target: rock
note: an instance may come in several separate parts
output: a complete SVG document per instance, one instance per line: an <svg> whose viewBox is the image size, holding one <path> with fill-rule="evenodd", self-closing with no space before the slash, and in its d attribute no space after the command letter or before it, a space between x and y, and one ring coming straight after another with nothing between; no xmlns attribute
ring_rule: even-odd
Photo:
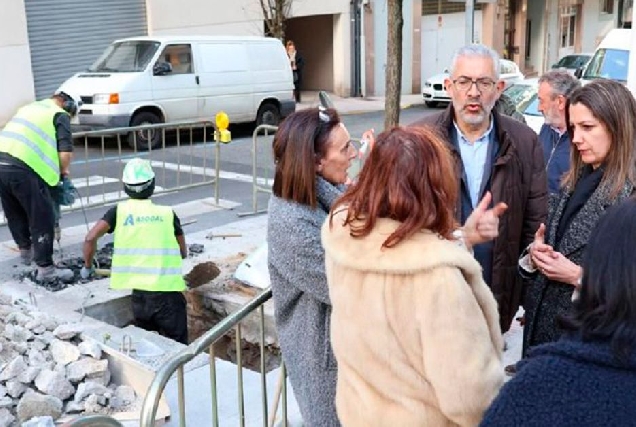
<svg viewBox="0 0 636 427"><path fill-rule="evenodd" d="M36 378L34 383L38 390L44 393L55 397L61 400L64 400L73 395L75 391L69 380L65 378L64 374L49 370L42 370Z"/></svg>
<svg viewBox="0 0 636 427"><path fill-rule="evenodd" d="M20 342L22 343L14 343L13 346L14 350L19 354L21 355L25 355L27 352L29 348L28 344L24 342Z"/></svg>
<svg viewBox="0 0 636 427"><path fill-rule="evenodd" d="M131 405L136 399L136 393L132 387L123 385L124 386L118 386L115 391L115 395L113 397L110 402L110 406L114 409L120 409L127 406Z"/></svg>
<svg viewBox="0 0 636 427"><path fill-rule="evenodd" d="M29 366L22 372L18 375L17 380L22 383L27 384L29 384L34 381L37 376L41 370L41 369L42 368L38 367Z"/></svg>
<svg viewBox="0 0 636 427"><path fill-rule="evenodd" d="M70 363L78 360L80 356L80 351L78 347L68 342L56 339L51 342L50 347L50 351L52 355L53 359L56 363L64 366Z"/></svg>
<svg viewBox="0 0 636 427"><path fill-rule="evenodd" d="M27 386L24 384L16 380L10 380L6 382L6 387L8 395L14 398L18 398L27 390Z"/></svg>
<svg viewBox="0 0 636 427"><path fill-rule="evenodd" d="M35 417L22 424L21 427L55 427L54 419L50 416L45 416L43 417Z"/></svg>
<svg viewBox="0 0 636 427"><path fill-rule="evenodd" d="M66 369L66 375L69 381L76 383L82 381L85 377L90 376L95 377L104 374L108 369L108 360L98 360L90 357L86 357L75 362L69 364Z"/></svg>
<svg viewBox="0 0 636 427"><path fill-rule="evenodd" d="M84 329L84 325L80 324L61 324L53 331L53 335L58 338L64 340L69 340L75 337L81 333Z"/></svg>
<svg viewBox="0 0 636 427"><path fill-rule="evenodd" d="M90 395L84 403L85 407L85 411L88 413L105 413L108 411L104 407L106 399L102 396L94 395ZM104 405L99 404L103 401Z"/></svg>
<svg viewBox="0 0 636 427"><path fill-rule="evenodd" d="M102 354L102 350L100 345L96 342L91 340L81 342L78 347L81 354L90 356L96 359L100 359Z"/></svg>
<svg viewBox="0 0 636 427"><path fill-rule="evenodd" d="M9 341L21 343L21 342L25 342L33 338L34 334L29 330L23 327L18 325L6 324L5 327L4 335Z"/></svg>
<svg viewBox="0 0 636 427"><path fill-rule="evenodd" d="M25 314L18 311L15 311L11 313L5 318L5 322L9 324L17 324L21 326L24 326L32 320L33 320L31 317ZM26 328L29 329L31 328Z"/></svg>
<svg viewBox="0 0 636 427"><path fill-rule="evenodd" d="M0 294L0 305L4 306L8 306L12 308L13 308L13 300L11 296L9 295L4 294Z"/></svg>
<svg viewBox="0 0 636 427"><path fill-rule="evenodd" d="M59 324L55 318L48 314L40 312L32 313L33 320L38 322L44 327L46 331L53 331L57 328Z"/></svg>
<svg viewBox="0 0 636 427"><path fill-rule="evenodd" d="M39 335L35 335L34 339L39 341L43 343L45 346L45 348L48 347L51 342L56 338L53 332L47 331Z"/></svg>
<svg viewBox="0 0 636 427"><path fill-rule="evenodd" d="M13 398L10 397L10 396L7 396L0 398L0 407L2 408L6 408L10 409L14 404Z"/></svg>
<svg viewBox="0 0 636 427"><path fill-rule="evenodd" d="M2 397L6 396L7 392L6 387L4 385L0 385L0 397Z"/></svg>
<svg viewBox="0 0 636 427"><path fill-rule="evenodd" d="M41 341L37 339L34 340L34 341L30 343L30 347L31 349L35 349L41 351L45 350L45 349L47 346Z"/></svg>
<svg viewBox="0 0 636 427"><path fill-rule="evenodd" d="M23 356L17 356L12 359L4 369L0 373L0 381L5 381L16 377L22 372L26 370L27 366L26 362L24 360Z"/></svg>
<svg viewBox="0 0 636 427"><path fill-rule="evenodd" d="M73 400L78 403L82 401L90 395L94 395L105 396L110 393L110 389L103 385L97 382L93 381L85 381L87 382L80 383L78 387Z"/></svg>
<svg viewBox="0 0 636 427"><path fill-rule="evenodd" d="M53 396L43 395L35 392L31 392L24 395L20 400L17 406L17 415L20 421L23 422L39 416L50 416L55 420L61 416L63 404L61 400Z"/></svg>
<svg viewBox="0 0 636 427"><path fill-rule="evenodd" d="M46 355L42 350L38 350L35 348L31 348L28 353L28 362L29 366L36 367L42 367L46 365L48 361Z"/></svg>
<svg viewBox="0 0 636 427"><path fill-rule="evenodd" d="M15 417L10 413L10 411L5 408L1 408L0 411L0 427L10 427L13 423L15 421Z"/></svg>
<svg viewBox="0 0 636 427"><path fill-rule="evenodd" d="M111 373L107 368L107 370L101 373L87 375L84 379L96 382L105 386L108 386L110 382L111 377Z"/></svg>
<svg viewBox="0 0 636 427"><path fill-rule="evenodd" d="M76 402L72 400L67 403L65 410L66 414L72 414L77 413L84 412L85 408L85 406L84 402Z"/></svg>

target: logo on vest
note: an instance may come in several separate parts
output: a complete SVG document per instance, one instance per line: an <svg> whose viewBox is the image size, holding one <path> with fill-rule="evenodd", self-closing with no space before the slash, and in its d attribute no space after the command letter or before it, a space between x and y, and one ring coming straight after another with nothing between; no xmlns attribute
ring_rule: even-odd
<svg viewBox="0 0 636 427"><path fill-rule="evenodd" d="M123 226L133 226L137 223L141 224L148 223L155 223L164 221L163 217L159 215L155 215L135 216L133 214L129 214L126 218L124 222Z"/></svg>

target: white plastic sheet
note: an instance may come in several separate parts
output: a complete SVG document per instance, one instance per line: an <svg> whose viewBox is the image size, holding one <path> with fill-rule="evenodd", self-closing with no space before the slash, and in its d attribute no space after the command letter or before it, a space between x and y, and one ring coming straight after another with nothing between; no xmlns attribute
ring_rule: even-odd
<svg viewBox="0 0 636 427"><path fill-rule="evenodd" d="M261 289L265 289L270 286L270 280L268 268L268 250L267 241L260 246L240 264L234 274L235 278L251 286L256 287Z"/></svg>

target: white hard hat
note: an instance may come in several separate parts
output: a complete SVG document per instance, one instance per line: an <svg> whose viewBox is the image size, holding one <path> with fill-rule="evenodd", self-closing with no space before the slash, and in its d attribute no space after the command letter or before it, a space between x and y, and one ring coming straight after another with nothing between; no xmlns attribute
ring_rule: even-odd
<svg viewBox="0 0 636 427"><path fill-rule="evenodd" d="M145 183L153 179L155 175L150 163L146 160L139 158L133 158L126 163L123 172L122 180L125 185L137 185Z"/></svg>

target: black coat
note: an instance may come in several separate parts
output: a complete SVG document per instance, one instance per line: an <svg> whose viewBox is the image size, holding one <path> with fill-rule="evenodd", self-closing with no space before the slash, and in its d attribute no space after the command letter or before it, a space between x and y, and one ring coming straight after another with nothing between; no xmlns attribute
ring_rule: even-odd
<svg viewBox="0 0 636 427"><path fill-rule="evenodd" d="M619 194L615 197L611 197L609 188L602 183L578 212L573 216L560 241L555 245L557 229L568 201L572 193L570 189L564 188L561 192L550 197L548 221L546 225L546 243L575 263L580 265L590 235L597 222L609 207L624 200L632 194L634 187L631 183L625 183ZM530 347L540 344L555 341L559 338L560 333L555 320L558 316L566 314L572 306L572 296L574 289L573 285L548 280L544 275L537 273L529 280L524 300L525 317L523 351L524 357Z"/></svg>
<svg viewBox="0 0 636 427"><path fill-rule="evenodd" d="M636 405L634 401L636 386L636 356L632 355L631 359L626 363L619 362L613 355L607 343L586 343L574 338L563 338L557 342L543 345L533 349L527 359L519 363L517 374L502 389L486 413L480 427L546 427L550 426L567 427L598 427L602 426L623 427L636 425Z"/></svg>

